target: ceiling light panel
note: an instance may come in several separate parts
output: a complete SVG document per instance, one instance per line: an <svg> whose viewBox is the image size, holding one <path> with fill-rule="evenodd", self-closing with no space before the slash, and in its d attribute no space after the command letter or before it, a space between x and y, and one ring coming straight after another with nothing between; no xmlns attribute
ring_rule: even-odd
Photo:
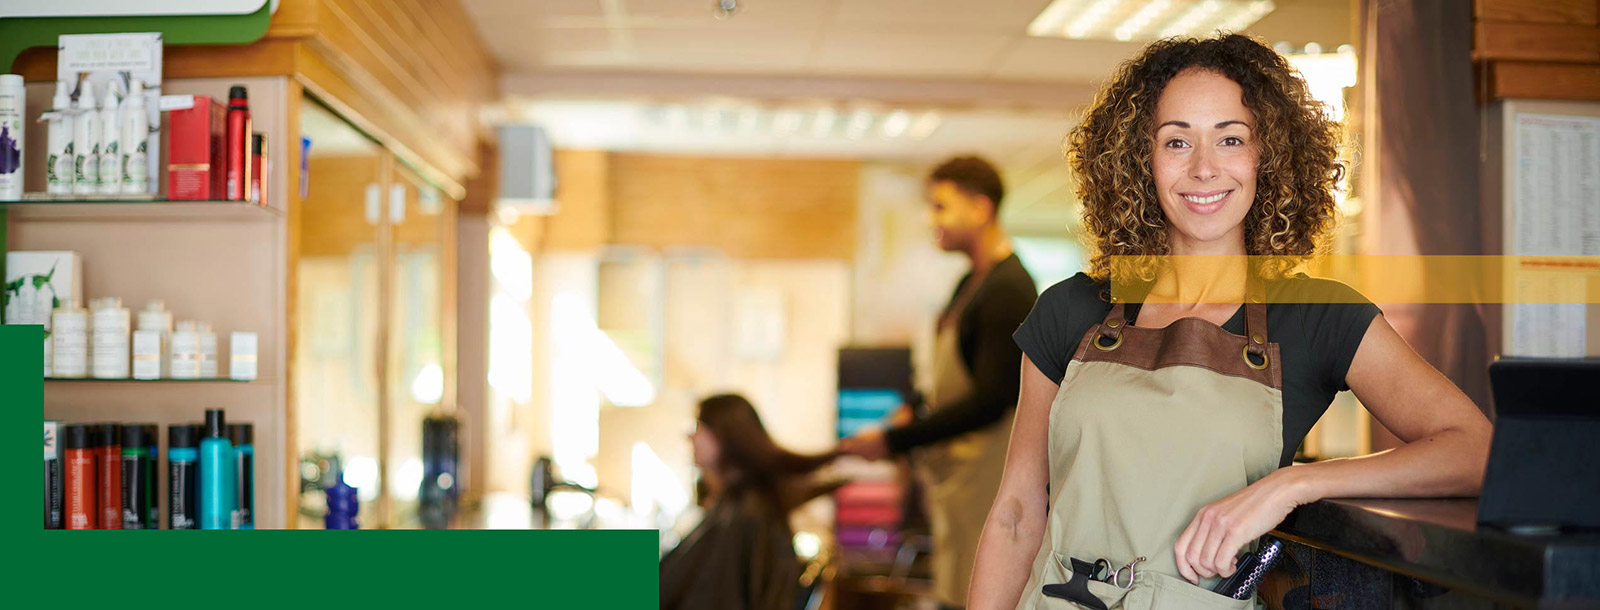
<svg viewBox="0 0 1600 610"><path fill-rule="evenodd" d="M1249 27L1276 8L1273 0L1053 0L1027 27L1030 36L1129 41L1181 36L1207 36L1217 31L1240 31Z"/></svg>

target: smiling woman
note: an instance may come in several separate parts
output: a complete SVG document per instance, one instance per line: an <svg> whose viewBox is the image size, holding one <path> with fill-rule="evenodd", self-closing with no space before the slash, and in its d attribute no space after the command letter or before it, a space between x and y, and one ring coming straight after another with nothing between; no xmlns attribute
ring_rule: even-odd
<svg viewBox="0 0 1600 610"><path fill-rule="evenodd" d="M1253 602L1211 592L1219 580L1235 573L1237 556L1300 505L1328 497L1436 496L1474 494L1482 479L1491 427L1470 400L1403 342L1374 305L1344 284L1287 273L1289 265L1315 251L1334 218L1334 189L1344 170L1335 155L1338 130L1282 55L1243 35L1210 38L1156 41L1116 73L1069 139L1069 160L1078 177L1086 233L1095 251L1088 271L1047 288L1014 337L1023 354L1020 399L1000 490L983 529L968 605L973 610L1079 607L1103 610L1240 609ZM1382 454L1289 467L1295 449L1338 392L1348 389L1407 445ZM1108 289L1113 281L1134 289L1135 304ZM1244 255L1270 255L1272 264L1248 264Z"/></svg>
<svg viewBox="0 0 1600 610"><path fill-rule="evenodd" d="M1103 280L1112 275L1112 257L1174 254L1172 240L1192 237L1190 222L1213 211L1209 203L1229 210L1204 226L1234 225L1243 232L1244 255L1304 256L1314 252L1333 221L1335 210L1333 191L1345 169L1337 157L1339 128L1282 56L1245 36L1233 35L1195 45L1193 40L1169 39L1150 44L1139 60L1123 65L1069 138L1069 162L1080 183L1084 227L1094 249L1088 275ZM1194 171L1224 173L1237 192L1221 201L1206 200L1228 189L1189 175ZM1199 202L1180 202L1182 192L1198 196ZM1189 204L1199 205L1189 214L1171 214ZM1177 236L1168 230L1173 225L1181 228ZM1162 206L1144 205L1158 199Z"/></svg>

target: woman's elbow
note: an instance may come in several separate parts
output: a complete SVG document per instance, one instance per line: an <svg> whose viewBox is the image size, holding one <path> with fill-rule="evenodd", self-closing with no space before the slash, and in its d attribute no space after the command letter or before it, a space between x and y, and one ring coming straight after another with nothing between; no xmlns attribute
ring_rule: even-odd
<svg viewBox="0 0 1600 610"><path fill-rule="evenodd" d="M996 499L991 509L987 524L989 530L1009 541L1020 541L1041 536L1044 528L1046 515L1042 508L1030 509L1027 501L1017 495L1001 493Z"/></svg>

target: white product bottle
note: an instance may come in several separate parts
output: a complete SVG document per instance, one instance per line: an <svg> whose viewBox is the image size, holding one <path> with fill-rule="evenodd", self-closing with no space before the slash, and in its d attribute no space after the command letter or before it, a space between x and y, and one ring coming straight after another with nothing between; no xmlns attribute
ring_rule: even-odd
<svg viewBox="0 0 1600 610"><path fill-rule="evenodd" d="M130 319L129 310L121 306L121 300L115 297L107 297L96 300L93 305L92 358L93 377L99 379L127 379L130 375Z"/></svg>
<svg viewBox="0 0 1600 610"><path fill-rule="evenodd" d="M200 362L200 377L204 379L214 379L218 377L218 338L209 323L202 322L197 324L199 333L201 357Z"/></svg>
<svg viewBox="0 0 1600 610"><path fill-rule="evenodd" d="M74 301L54 311L52 321L53 356L52 369L52 376L58 378L86 378L89 372L89 342L90 314Z"/></svg>
<svg viewBox="0 0 1600 610"><path fill-rule="evenodd" d="M72 130L70 91L65 81L58 81L56 94L53 100L52 108L53 114L48 123L47 183L47 192L58 195L71 194L73 187L74 140Z"/></svg>
<svg viewBox="0 0 1600 610"><path fill-rule="evenodd" d="M258 337L256 332L236 332L231 333L230 340L230 379L239 380L254 380L257 376L257 365Z"/></svg>
<svg viewBox="0 0 1600 610"><path fill-rule="evenodd" d="M181 321L176 323L176 328L171 337L170 377L174 379L200 379L200 335L197 322L191 321Z"/></svg>
<svg viewBox="0 0 1600 610"><path fill-rule="evenodd" d="M113 195L121 192L120 154L119 145L122 128L118 113L119 101L116 94L115 81L107 83L105 96L101 104L99 114L100 131L99 138L100 163L98 172L100 180L97 193Z"/></svg>
<svg viewBox="0 0 1600 610"><path fill-rule="evenodd" d="M74 118L74 193L81 195L95 194L100 184L99 173L99 142L101 130L99 126L100 115L91 82L84 81L75 107L78 113Z"/></svg>
<svg viewBox="0 0 1600 610"><path fill-rule="evenodd" d="M0 201L19 201L23 194L24 168L23 164L25 147L24 128L26 113L26 96L23 79L19 74L0 75Z"/></svg>
<svg viewBox="0 0 1600 610"><path fill-rule="evenodd" d="M163 377L166 370L172 324L172 314L165 310L163 301L153 300L137 316L137 324L133 339L133 379L159 379Z"/></svg>
<svg viewBox="0 0 1600 610"><path fill-rule="evenodd" d="M121 165L122 194L146 194L148 186L146 153L147 155L148 121L142 81L133 78L130 87L129 96L122 114L122 132L120 137Z"/></svg>

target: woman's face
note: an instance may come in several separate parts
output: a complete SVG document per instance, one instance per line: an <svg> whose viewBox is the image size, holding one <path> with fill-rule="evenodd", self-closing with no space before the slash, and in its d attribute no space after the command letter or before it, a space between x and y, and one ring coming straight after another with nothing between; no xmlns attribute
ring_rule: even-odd
<svg viewBox="0 0 1600 610"><path fill-rule="evenodd" d="M1243 220L1255 196L1257 150L1253 132L1254 118L1244 104L1242 88L1229 78L1208 70L1188 69L1171 79L1160 96L1155 115L1156 127L1152 159L1152 171L1159 200L1168 223L1169 235L1174 254L1224 253L1243 254Z"/></svg>
<svg viewBox="0 0 1600 610"><path fill-rule="evenodd" d="M694 464L703 472L712 472L718 459L720 451L720 444L704 424L697 423L696 427L689 437L692 443Z"/></svg>

